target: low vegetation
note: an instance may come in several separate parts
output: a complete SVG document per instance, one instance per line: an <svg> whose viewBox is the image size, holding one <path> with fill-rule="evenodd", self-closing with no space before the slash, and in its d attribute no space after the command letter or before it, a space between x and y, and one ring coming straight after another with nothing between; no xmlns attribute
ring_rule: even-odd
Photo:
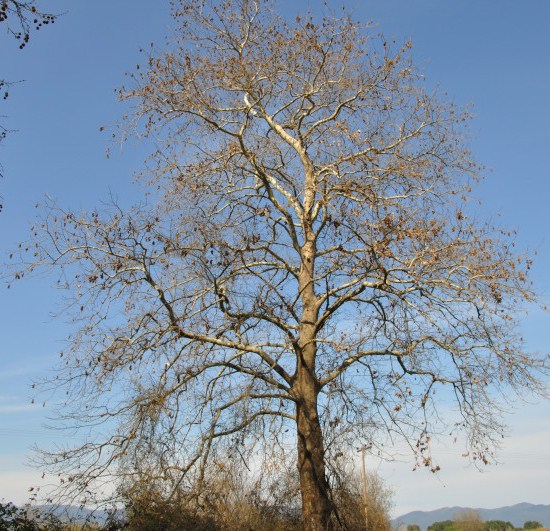
<svg viewBox="0 0 550 531"><path fill-rule="evenodd" d="M196 485L194 489L181 489L167 497L161 481L155 481L151 475L144 476L141 481L135 479L121 492L126 504L127 528L138 530L206 530L227 529L236 530L295 531L302 530L298 472L292 467L272 465L252 475L245 465L235 462L214 463L202 480L202 485ZM376 474L369 474L367 485L368 502L365 516L361 477L353 470L332 470L331 479L331 496L337 519L336 529L376 531L391 531L390 516L392 493Z"/></svg>
<svg viewBox="0 0 550 531"><path fill-rule="evenodd" d="M12 504L0 505L0 530L21 531L113 531L121 529L139 531L213 531L222 529L236 531L302 531L298 472L293 468L277 462L252 473L242 461L214 462L192 488L182 487L175 491L168 491L163 483L161 474L156 474L155 469L143 468L140 476L133 476L119 488L119 502L124 504L124 510L105 518L86 523L71 521L27 507L19 508ZM391 531L390 516L392 492L375 473L369 473L367 480L367 506L365 511L362 477L353 469L342 467L331 472L331 497L337 519L336 529L355 531Z"/></svg>
<svg viewBox="0 0 550 531"><path fill-rule="evenodd" d="M100 523L91 518L89 522L77 521L67 517L61 517L51 511L47 511L42 508L28 505L19 507L10 502L0 502L0 531L15 531L114 531L126 528L125 522L117 519L115 513L111 514Z"/></svg>
<svg viewBox="0 0 550 531"><path fill-rule="evenodd" d="M525 522L522 528L516 528L510 521L497 520L483 521L479 513L472 510L468 510L460 513L453 520L439 521L434 523L428 527L428 531L512 531L520 529L537 529L543 531L545 530L541 523L534 521L529 521ZM419 526L413 525L409 525L406 531L419 531Z"/></svg>

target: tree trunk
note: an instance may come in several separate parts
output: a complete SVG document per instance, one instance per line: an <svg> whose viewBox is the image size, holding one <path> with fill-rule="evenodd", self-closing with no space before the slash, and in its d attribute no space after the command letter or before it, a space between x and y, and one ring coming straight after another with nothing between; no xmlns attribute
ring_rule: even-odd
<svg viewBox="0 0 550 531"><path fill-rule="evenodd" d="M318 401L319 388L315 367L317 351L317 331L316 326L320 304L314 290L315 282L316 239L312 214L316 191L316 186L313 166L305 150L301 147L299 151L305 170L305 188L302 224L304 232L304 242L301 249L301 264L299 276L299 286L303 308L301 319L299 344L296 352L297 356L296 377L293 387L296 400L296 406L298 469L300 480L302 504L302 522L305 531L325 531L329 529L332 504L329 495L329 488L325 473L324 445L323 436L318 413Z"/></svg>
<svg viewBox="0 0 550 531"><path fill-rule="evenodd" d="M298 372L297 387L298 400L296 408L298 444L298 468L301 488L302 508L302 520L305 531L324 531L329 529L332 505L329 495L329 489L325 474L324 445L323 437L317 409L317 398L318 394L314 380L306 367L301 366Z"/></svg>

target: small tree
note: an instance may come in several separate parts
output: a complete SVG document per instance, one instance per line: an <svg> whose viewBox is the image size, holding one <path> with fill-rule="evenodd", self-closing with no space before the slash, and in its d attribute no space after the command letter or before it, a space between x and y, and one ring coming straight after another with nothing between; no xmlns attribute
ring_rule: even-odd
<svg viewBox="0 0 550 531"><path fill-rule="evenodd" d="M429 531L455 531L455 529L454 522L450 520L445 520L447 521L439 521L435 522L426 529Z"/></svg>
<svg viewBox="0 0 550 531"><path fill-rule="evenodd" d="M467 510L461 512L455 516L454 521L454 528L458 531L483 531L485 528L484 523L480 516L479 512L472 510Z"/></svg>
<svg viewBox="0 0 550 531"><path fill-rule="evenodd" d="M484 522L484 527L486 531L492 530L503 531L514 530L514 525L508 521L494 520Z"/></svg>
<svg viewBox="0 0 550 531"><path fill-rule="evenodd" d="M105 211L79 214L49 204L30 247L30 269L49 264L61 272L60 284L72 294L77 329L64 356L63 370L51 384L66 388L68 398L61 417L80 426L107 423L108 437L44 456L51 469L71 475L62 486L67 494L90 492L94 480L118 473L117 462L157 452L166 493L204 482L206 467L221 448L231 447L248 460L274 447L287 449L293 440L300 485L304 529L320 530L336 524L327 467L337 456L363 445L382 449L387 438L403 437L421 465L436 472L429 450L430 437L442 427L438 407L448 399L457 403L462 419L454 428L467 432L472 458L486 464L501 430L494 392L538 390L538 371L545 371L544 359L526 353L514 325L519 305L534 298L527 276L531 261L515 255L509 234L469 218L466 200L479 171L462 142L465 113L425 92L408 56L409 44L396 48L349 19L298 17L292 23L280 17L266 0L181 1L175 3L176 36L171 50L150 58L121 97L133 101L144 133L162 139L149 177L155 199L127 211L115 205Z"/></svg>
<svg viewBox="0 0 550 531"><path fill-rule="evenodd" d="M524 529L536 529L541 528L544 526L542 524L537 521L526 521L523 526Z"/></svg>

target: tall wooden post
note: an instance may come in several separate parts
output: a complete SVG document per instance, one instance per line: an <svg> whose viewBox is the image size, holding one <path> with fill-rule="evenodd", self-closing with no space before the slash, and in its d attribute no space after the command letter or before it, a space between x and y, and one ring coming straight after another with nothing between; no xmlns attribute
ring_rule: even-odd
<svg viewBox="0 0 550 531"><path fill-rule="evenodd" d="M366 471L365 458L365 447L363 446L361 450L362 458L362 470L363 492L364 511L365 525L365 529L368 529L368 504L367 481Z"/></svg>

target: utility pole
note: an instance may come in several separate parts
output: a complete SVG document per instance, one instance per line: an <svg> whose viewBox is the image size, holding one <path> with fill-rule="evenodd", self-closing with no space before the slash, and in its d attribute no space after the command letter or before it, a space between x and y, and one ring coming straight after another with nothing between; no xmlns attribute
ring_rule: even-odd
<svg viewBox="0 0 550 531"><path fill-rule="evenodd" d="M367 484L367 480L365 460L365 446L363 446L361 450L362 458L362 470L363 492L364 513L365 523L365 529L368 529L368 503Z"/></svg>

